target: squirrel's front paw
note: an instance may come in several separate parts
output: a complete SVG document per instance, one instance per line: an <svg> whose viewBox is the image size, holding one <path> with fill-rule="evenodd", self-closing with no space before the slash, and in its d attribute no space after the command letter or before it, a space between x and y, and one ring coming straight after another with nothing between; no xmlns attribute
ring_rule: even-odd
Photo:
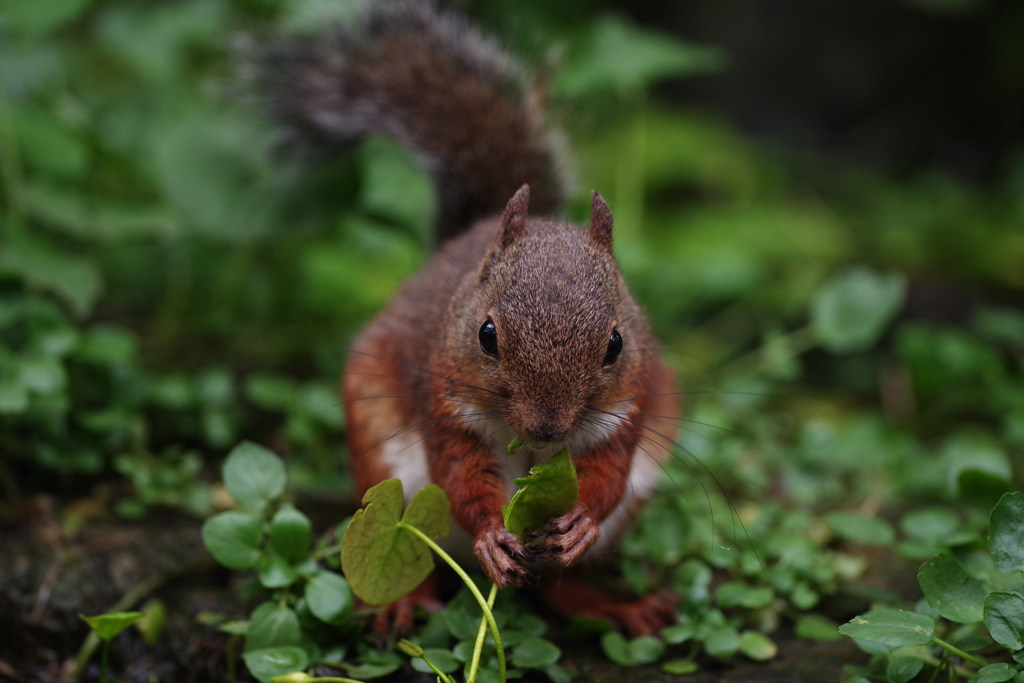
<svg viewBox="0 0 1024 683"><path fill-rule="evenodd" d="M538 559L551 560L566 566L571 566L580 560L586 552L600 537L600 530L598 524L582 505L577 504L562 516L551 520L534 534L539 541L530 547Z"/></svg>
<svg viewBox="0 0 1024 683"><path fill-rule="evenodd" d="M496 523L477 535L474 545L474 552L486 574L500 588L511 586L522 586L529 578L529 574L523 564L534 559L517 537L506 530L500 518Z"/></svg>

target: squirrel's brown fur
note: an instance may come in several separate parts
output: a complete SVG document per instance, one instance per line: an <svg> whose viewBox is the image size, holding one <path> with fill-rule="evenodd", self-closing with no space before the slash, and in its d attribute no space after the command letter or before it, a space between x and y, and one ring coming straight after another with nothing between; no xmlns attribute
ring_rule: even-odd
<svg viewBox="0 0 1024 683"><path fill-rule="evenodd" d="M399 2L374 11L356 28L337 31L321 43L280 52L277 111L316 144L332 143L370 132L384 133L415 149L436 180L442 200L437 234L450 238L423 271L409 281L353 344L343 382L351 463L359 495L385 478L400 477L408 496L430 482L441 485L452 503L454 519L485 573L501 586L522 584L534 559L569 567L590 551L608 547L650 494L673 439L673 421L679 413L672 374L661 360L643 314L625 286L612 252L612 213L596 191L588 230L547 216L560 206L564 192L554 143L517 67L464 21L421 2ZM500 509L514 489L512 479L567 446L577 469L580 502L567 514L548 523L528 546L504 529ZM619 620L632 632L649 631L673 616L664 603L603 601L583 590L545 591L557 609ZM516 457L506 457L505 448L517 436L527 441Z"/></svg>

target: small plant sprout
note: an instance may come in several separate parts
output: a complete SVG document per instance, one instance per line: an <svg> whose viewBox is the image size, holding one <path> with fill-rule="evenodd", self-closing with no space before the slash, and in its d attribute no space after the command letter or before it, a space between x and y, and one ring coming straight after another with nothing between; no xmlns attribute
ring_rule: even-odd
<svg viewBox="0 0 1024 683"><path fill-rule="evenodd" d="M113 638L138 621L145 615L141 612L117 612L90 617L83 615L79 615L89 626L90 628L103 643L101 659L101 681L114 681L112 677L108 676L108 662L110 642Z"/></svg>

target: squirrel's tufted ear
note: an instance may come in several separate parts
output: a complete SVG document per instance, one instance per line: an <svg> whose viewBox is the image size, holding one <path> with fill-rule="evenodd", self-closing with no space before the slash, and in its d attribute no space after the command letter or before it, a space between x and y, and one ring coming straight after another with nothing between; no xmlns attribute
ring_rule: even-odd
<svg viewBox="0 0 1024 683"><path fill-rule="evenodd" d="M509 201L501 217L501 233L499 239L499 248L503 250L525 234L530 194L529 184L524 184Z"/></svg>
<svg viewBox="0 0 1024 683"><path fill-rule="evenodd" d="M609 206L601 194L597 190L592 190L592 211L588 235L591 240L608 251L612 251L613 216Z"/></svg>

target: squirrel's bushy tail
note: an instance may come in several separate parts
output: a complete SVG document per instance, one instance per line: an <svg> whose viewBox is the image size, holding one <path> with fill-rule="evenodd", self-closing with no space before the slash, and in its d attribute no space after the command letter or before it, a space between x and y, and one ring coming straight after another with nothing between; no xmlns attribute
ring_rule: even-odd
<svg viewBox="0 0 1024 683"><path fill-rule="evenodd" d="M433 177L440 199L436 227L439 241L463 231L477 219L499 213L521 184L531 185L531 211L550 213L561 205L565 191L558 155L560 147L555 136L546 129L541 105L520 70L505 53L461 17L437 10L431 2L400 0L379 5L369 10L355 26L333 29L317 39L281 44L270 50L266 65L273 112L303 138L320 148L347 142L369 133L384 134L413 149Z"/></svg>

